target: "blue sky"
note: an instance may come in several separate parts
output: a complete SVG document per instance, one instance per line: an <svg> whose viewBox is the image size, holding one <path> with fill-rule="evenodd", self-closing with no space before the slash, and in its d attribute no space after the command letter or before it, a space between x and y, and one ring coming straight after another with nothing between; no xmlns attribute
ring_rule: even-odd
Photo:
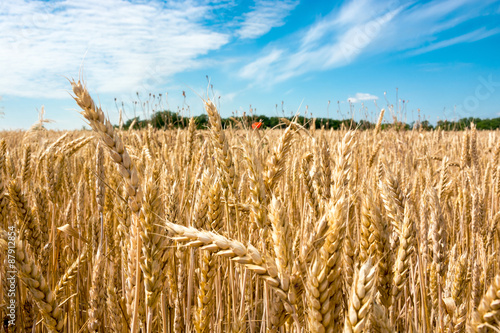
<svg viewBox="0 0 500 333"><path fill-rule="evenodd" d="M276 115L301 113L308 116L342 118L348 117L376 119L380 109L393 105L393 110L386 113L386 122L396 113L409 123L419 117L429 120L500 116L500 1L487 0L381 1L370 0L326 1L283 0L279 1L151 1L93 0L87 1L66 0L62 1L0 1L0 123L0 129L28 128L38 120L38 110L44 105L46 118L54 120L48 127L58 129L80 128L85 124L70 96L70 86L66 78L77 78L82 74L93 97L98 100L113 122L118 123L118 108L123 107L125 116L143 116L155 108L180 109L186 116L204 113L201 97L215 99L224 117L253 110L257 114Z"/></svg>

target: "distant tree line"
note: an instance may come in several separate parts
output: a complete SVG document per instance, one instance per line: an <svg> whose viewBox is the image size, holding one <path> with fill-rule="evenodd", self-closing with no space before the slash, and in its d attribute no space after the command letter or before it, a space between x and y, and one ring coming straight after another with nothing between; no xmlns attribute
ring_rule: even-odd
<svg viewBox="0 0 500 333"><path fill-rule="evenodd" d="M488 130L494 130L500 128L500 118L493 118L491 119L487 118L485 119L469 117L470 118L463 118L457 121L438 121L436 126L446 130L463 130L467 128L470 128L470 124L473 122L476 126L477 129Z"/></svg>
<svg viewBox="0 0 500 333"><path fill-rule="evenodd" d="M403 122L397 121L387 124L382 124L382 128L394 128L398 130L409 130L413 128L419 128L423 130L430 130L439 128L443 130L463 130L470 127L471 122L476 124L477 129L488 130L494 130L500 128L500 118L485 119L469 117L456 121L440 120L434 127L430 122L426 120L419 122L413 122L409 124ZM127 120L123 125L123 129L129 129L131 125L135 129L146 128L150 123L153 128L162 129L169 129L186 128L189 123L189 117L184 117L178 113L170 111L161 111L154 114L150 119L142 120L138 117ZM292 118L307 129L313 126L317 128L334 129L349 128L370 129L375 127L375 123L365 120L356 121L352 119L347 119L341 120L325 118L308 118L301 116ZM261 128L273 128L283 123L283 118L291 122L292 117L268 117L264 115L251 115L253 116L233 117L220 119L224 128L232 127L233 128L251 128L251 125L256 122L262 122ZM209 127L208 116L205 114L194 117L197 129L205 129Z"/></svg>

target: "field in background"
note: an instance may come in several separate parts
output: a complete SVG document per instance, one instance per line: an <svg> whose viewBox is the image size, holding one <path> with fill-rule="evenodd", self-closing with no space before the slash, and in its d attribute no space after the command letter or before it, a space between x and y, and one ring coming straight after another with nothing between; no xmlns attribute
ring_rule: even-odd
<svg viewBox="0 0 500 333"><path fill-rule="evenodd" d="M207 101L210 130L196 130L193 120L188 129L160 131L151 128L118 132L104 118L101 110L95 107L83 86L73 85L77 101L94 132L0 132L0 246L1 316L7 313L8 230L16 230L14 254L19 275L16 292L17 316L16 332L48 331L147 332L435 332L498 331L500 315L499 234L500 154L499 133L470 130L464 132L380 130L380 121L374 130L361 131L306 129L291 121L278 130L222 130L219 112Z"/></svg>

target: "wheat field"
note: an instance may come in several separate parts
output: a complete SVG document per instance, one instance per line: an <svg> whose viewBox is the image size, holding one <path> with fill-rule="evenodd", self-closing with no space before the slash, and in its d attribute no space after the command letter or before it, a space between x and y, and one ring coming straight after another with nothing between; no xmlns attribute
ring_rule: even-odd
<svg viewBox="0 0 500 333"><path fill-rule="evenodd" d="M0 282L0 312L5 332L423 332L500 332L500 268L498 262L500 205L500 132L479 132L473 127L463 132L381 130L382 113L375 130L349 130L331 131L286 121L278 129L254 130L241 126L223 129L219 112L209 99L205 103L211 127L197 131L192 118L186 130L119 130L113 127L81 82L71 82L76 103L93 131L54 131L0 132ZM9 326L9 307L14 298L15 326ZM7 282L14 266L17 272L15 283ZM15 285L15 298L9 292Z"/></svg>

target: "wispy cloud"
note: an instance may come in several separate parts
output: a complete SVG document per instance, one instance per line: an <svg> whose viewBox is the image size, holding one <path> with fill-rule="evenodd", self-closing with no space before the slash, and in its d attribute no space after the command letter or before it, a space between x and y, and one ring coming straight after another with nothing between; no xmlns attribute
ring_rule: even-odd
<svg viewBox="0 0 500 333"><path fill-rule="evenodd" d="M4 2L0 17L0 71L2 75L0 90L5 95L32 97L67 97L64 76L74 76L83 63L87 79L92 81L92 87L102 93L116 93L144 87L148 88L157 86L173 75L199 66L199 58L229 42L229 35L212 30L205 25L210 9L207 5L191 2L180 3L176 2L163 3L159 1L135 2L121 0L91 1L64 0L55 2L31 1Z"/></svg>
<svg viewBox="0 0 500 333"><path fill-rule="evenodd" d="M453 29L488 12L494 0L487 0L479 2L472 0L437 0L429 2L410 6L400 15L394 21L394 29L390 29L378 45L380 52L393 52L411 50L415 51L421 48L425 49L434 44L439 44L431 49L434 50L452 45L444 41L448 39L450 34L454 34ZM462 39L458 38L454 44L472 41L466 38Z"/></svg>
<svg viewBox="0 0 500 333"><path fill-rule="evenodd" d="M481 28L466 34L431 44L427 46L418 49L414 51L409 52L410 55L416 55L425 53L429 52L446 47L461 43L468 43L477 41L500 33L500 28L497 28L489 30L484 28Z"/></svg>
<svg viewBox="0 0 500 333"><path fill-rule="evenodd" d="M333 31L337 35L350 28L370 21L375 17L386 12L391 8L395 9L401 5L396 2L389 4L384 1L359 0L355 1L347 1L337 10L334 9L323 18L319 20L306 29L302 41L302 47L307 46L315 42L321 41L323 37L331 36Z"/></svg>
<svg viewBox="0 0 500 333"><path fill-rule="evenodd" d="M269 32L272 28L281 26L285 24L284 20L294 8L298 5L298 1L294 0L268 1L270 0L257 0L252 11L244 14L244 20L240 28L236 33L241 39L255 39Z"/></svg>
<svg viewBox="0 0 500 333"><path fill-rule="evenodd" d="M270 70L274 63L275 63L281 58L283 51L281 50L272 50L270 53L243 67L243 68L240 72L240 76L247 78L253 78L257 80L262 80L267 76L267 72Z"/></svg>
<svg viewBox="0 0 500 333"><path fill-rule="evenodd" d="M403 0L397 1L351 0L336 8L310 26L281 42L273 42L271 49L263 52L260 58L254 59L240 71L240 76L249 79L253 77L247 75L249 66L254 73L261 73L258 77L267 85L285 80L308 72L325 70L348 65L363 55L367 56L382 53L392 54L404 51L408 57L457 44L477 41L500 33L498 28L480 28L457 37L449 38L448 32L458 25L482 15L495 1L487 0L480 3L472 0L436 0L424 3ZM284 56L278 58L274 57L278 52ZM271 63L262 59L273 59ZM289 43L295 39L297 43Z"/></svg>
<svg viewBox="0 0 500 333"><path fill-rule="evenodd" d="M240 71L240 77L249 78L247 68L252 68L253 72L261 73L260 77L266 84L280 82L311 71L325 70L346 65L355 60L362 52L368 46L378 39L380 35L397 14L404 8L402 5L388 8L381 7L378 2L373 2L366 0L350 1L342 7L338 13L333 11L325 17L297 34L297 43L294 48L290 47L275 48L268 53L250 63ZM366 12L372 13L367 21L356 20L356 16L368 18ZM287 55L279 58L273 57L278 53ZM368 4L373 3L373 10L367 9ZM272 63L261 59L273 59Z"/></svg>
<svg viewBox="0 0 500 333"><path fill-rule="evenodd" d="M346 100L351 103L356 103L364 101L369 101L378 100L378 96L367 93L357 93L356 92L355 97L350 97Z"/></svg>

